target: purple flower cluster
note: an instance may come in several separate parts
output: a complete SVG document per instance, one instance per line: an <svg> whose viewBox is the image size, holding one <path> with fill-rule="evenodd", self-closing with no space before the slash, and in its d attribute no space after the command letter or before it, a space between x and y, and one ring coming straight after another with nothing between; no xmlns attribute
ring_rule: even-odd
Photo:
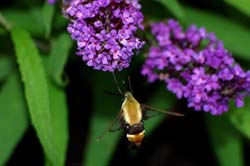
<svg viewBox="0 0 250 166"><path fill-rule="evenodd" d="M143 29L142 20L143 22L143 16L140 10L141 6L138 2L138 0L72 0L64 6L64 15L71 20L68 26L68 31L71 35L72 39L77 41L78 50L76 55L82 56L83 61L86 61L88 66L90 66L97 70L108 71L112 72L116 70L120 71L123 69L128 67L135 50L142 48L144 44L135 34L138 28Z"/></svg>
<svg viewBox="0 0 250 166"><path fill-rule="evenodd" d="M198 111L202 110L206 112L209 112L214 115L219 115L224 112L228 111L230 98L234 100L237 107L242 107L244 104L243 100L246 95L249 94L250 86L250 71L244 72L242 68L235 62L231 54L223 47L223 43L217 39L213 33L207 33L203 27L199 29L194 25L191 26L184 32L178 22L173 20L169 20L168 23L154 23L152 26L152 33L156 39L156 46L151 46L148 56L144 65L143 65L141 73L147 77L149 82L153 82L157 80L161 80L165 81L168 90L174 93L179 98L186 98L188 103L188 107L191 107Z"/></svg>

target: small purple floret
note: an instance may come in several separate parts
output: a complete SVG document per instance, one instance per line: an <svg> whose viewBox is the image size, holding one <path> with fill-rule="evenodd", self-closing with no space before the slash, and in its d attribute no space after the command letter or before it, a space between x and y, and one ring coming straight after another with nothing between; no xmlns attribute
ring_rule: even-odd
<svg viewBox="0 0 250 166"><path fill-rule="evenodd" d="M138 28L143 29L142 20L143 22L143 16L140 10L141 6L138 2L138 0L72 0L65 4L63 11L65 16L70 19L70 22L67 29L70 34L72 39L77 41L78 50L76 54L82 56L82 60L86 61L87 65L97 70L107 71L112 72L116 70L120 71L129 66L132 57L135 51L141 49L145 42L134 35L138 29Z"/></svg>
<svg viewBox="0 0 250 166"><path fill-rule="evenodd" d="M235 61L230 52L225 49L222 42L217 39L213 33L207 33L204 28L198 28L194 25L191 26L184 32L178 22L174 20L169 20L168 23L159 22L152 25L152 33L155 37L158 45L151 46L145 63L142 68L141 73L147 77L149 82L153 82L157 80L163 80L166 84L167 89L175 94L179 98L187 98L188 106L197 111L202 111L209 112L213 115L218 115L228 111L230 98L234 100L236 107L244 107L244 97L249 94L250 88L250 72L245 72Z"/></svg>

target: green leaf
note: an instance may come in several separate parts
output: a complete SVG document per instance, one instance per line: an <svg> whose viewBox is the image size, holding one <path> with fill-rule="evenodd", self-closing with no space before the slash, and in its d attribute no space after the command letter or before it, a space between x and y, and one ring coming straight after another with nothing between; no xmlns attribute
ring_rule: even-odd
<svg viewBox="0 0 250 166"><path fill-rule="evenodd" d="M53 44L53 48L51 52L48 64L49 75L53 78L52 79L56 84L61 86L65 84L63 79L62 78L63 70L68 58L70 49L71 48L73 43L68 34L64 33L63 32Z"/></svg>
<svg viewBox="0 0 250 166"><path fill-rule="evenodd" d="M56 142L58 146L60 152L60 161L65 162L68 140L68 120L67 122L68 117L67 112L68 112L67 105L66 97L64 89L59 86L54 82L57 81L61 84L62 84L62 75L64 67L65 66L68 55L69 50L71 46L72 42L67 35L67 34L62 33L59 37L55 42L55 43L52 48L52 51L45 64L49 77L48 76L49 80L48 84L49 90L50 108L53 121L53 127L54 129ZM54 80L50 80L51 77Z"/></svg>
<svg viewBox="0 0 250 166"><path fill-rule="evenodd" d="M174 107L176 103L176 97L170 92L166 90L165 86L160 86L152 95L149 100L147 104L157 109L165 110L166 108L166 111L174 111L172 110L168 110ZM161 114L157 117L153 117L153 118L146 121L145 124L145 128L148 136L152 132L166 117L167 116L172 116L170 115ZM181 116L180 118L182 118Z"/></svg>
<svg viewBox="0 0 250 166"><path fill-rule="evenodd" d="M208 129L209 129L209 134L211 138L211 141L213 149L216 155L219 162L218 166L219 165L224 166L243 166L244 164L243 149L243 143L241 138L239 134L231 124L226 116L226 115L212 117L211 115L207 115L206 117Z"/></svg>
<svg viewBox="0 0 250 166"><path fill-rule="evenodd" d="M61 12L55 12L54 18L53 21L53 28L55 32L58 31L63 30L61 29L65 29L65 26L66 28L68 24L68 20L64 17L63 17Z"/></svg>
<svg viewBox="0 0 250 166"><path fill-rule="evenodd" d="M43 21L41 21L41 9L37 8L33 8L29 10L9 10L11 9L1 11L3 16L9 21L12 26L17 26L22 28L26 30L35 36L42 36L44 33L43 25Z"/></svg>
<svg viewBox="0 0 250 166"><path fill-rule="evenodd" d="M43 18L45 33L45 37L48 38L50 37L50 35L52 27L52 22L54 14L55 6L53 5L48 4L47 0L45 0L44 6L43 6L42 10L43 14Z"/></svg>
<svg viewBox="0 0 250 166"><path fill-rule="evenodd" d="M224 1L238 9L242 12L249 16L250 16L250 1L248 0L224 0Z"/></svg>
<svg viewBox="0 0 250 166"><path fill-rule="evenodd" d="M109 73L101 73L95 76L93 86L93 97L92 101L94 101L93 106L94 112L91 119L90 126L90 131L88 139L84 161L84 165L88 166L101 165L103 166L108 165L110 160L117 145L117 142L123 130L119 131L110 133L110 132L106 133L100 141L97 141L97 139L102 133L110 124L112 122L119 112L121 107L121 100L119 97L115 97L107 94L102 91L110 85L114 85L112 81L112 75ZM99 86L101 82L102 86Z"/></svg>
<svg viewBox="0 0 250 166"><path fill-rule="evenodd" d="M120 137L121 131L120 132L108 133L99 141L97 141L97 138L113 120L112 118L107 118L95 115L94 116L91 121L90 126L91 124L90 132L90 136L87 143L87 149L85 155L85 164L83 164L87 166L96 165L103 165L101 166L109 165L109 162L111 159L115 149L117 146L117 142Z"/></svg>
<svg viewBox="0 0 250 166"><path fill-rule="evenodd" d="M199 25L200 26L204 26L207 30L209 32L213 32L216 34L217 38L223 41L225 45L225 46L228 50L233 52L237 54L233 55L246 60L250 60L250 49L249 45L250 41L250 30L239 24L229 19L223 17L219 15L199 10L194 8L190 8L186 7L185 10L188 17L190 23L194 23Z"/></svg>
<svg viewBox="0 0 250 166"><path fill-rule="evenodd" d="M67 111L68 113L66 97L64 89L60 88L59 88L54 84L51 81L48 85L49 94L50 106L51 116L54 133L55 141L58 153L59 159L58 161L60 166L65 162L67 147L68 143L68 116Z"/></svg>
<svg viewBox="0 0 250 166"><path fill-rule="evenodd" d="M13 64L10 58L6 56L2 55L0 55L0 72L1 70L0 75L0 81L4 80L6 78L13 68L14 65Z"/></svg>
<svg viewBox="0 0 250 166"><path fill-rule="evenodd" d="M151 1L147 0L149 1L140 1L142 6L142 11L144 15L147 20L144 21L148 22L145 24L152 22L161 21L167 18L168 14L169 14L165 7L160 3L155 1L156 0L149 0ZM153 11L158 11L156 12L151 12Z"/></svg>
<svg viewBox="0 0 250 166"><path fill-rule="evenodd" d="M28 121L27 110L25 102L24 95L22 91L21 83L18 78L17 73L10 75L3 86L0 93L0 127L0 151L1 155L0 160L0 165L4 165L7 162L16 146L17 145L27 129L28 125Z"/></svg>
<svg viewBox="0 0 250 166"><path fill-rule="evenodd" d="M250 111L249 113L250 107L250 99L248 98L246 98L245 101L245 106L241 108L232 107L232 108L228 114L229 117L231 121L238 130L242 132L241 133L249 139L250 139Z"/></svg>
<svg viewBox="0 0 250 166"><path fill-rule="evenodd" d="M179 0L153 0L159 2L168 10L177 18L182 21L186 20L185 19L185 14L184 10L181 5L178 1Z"/></svg>
<svg viewBox="0 0 250 166"><path fill-rule="evenodd" d="M37 133L39 139L43 147L46 156L53 165L62 165L62 161L60 159L59 154L61 154L58 148L55 137L55 132L53 129L53 123L51 118L50 105L49 99L48 86L44 69L38 51L35 46L28 32L22 29L18 28L12 28L11 34L14 44L16 52L17 59L19 66L25 90L25 94L28 105L29 111L31 118L32 123Z"/></svg>

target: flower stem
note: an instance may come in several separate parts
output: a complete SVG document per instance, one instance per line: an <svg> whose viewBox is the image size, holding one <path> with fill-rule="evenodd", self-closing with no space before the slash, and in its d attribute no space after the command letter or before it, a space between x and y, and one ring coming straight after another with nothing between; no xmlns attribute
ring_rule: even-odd
<svg viewBox="0 0 250 166"><path fill-rule="evenodd" d="M5 18L2 14L1 12L0 14L0 25L2 25L5 29L9 31L11 29L11 25Z"/></svg>

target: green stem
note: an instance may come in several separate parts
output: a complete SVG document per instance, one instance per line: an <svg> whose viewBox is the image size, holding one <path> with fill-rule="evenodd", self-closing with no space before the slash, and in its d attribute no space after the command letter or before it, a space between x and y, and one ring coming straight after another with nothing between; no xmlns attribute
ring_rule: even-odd
<svg viewBox="0 0 250 166"><path fill-rule="evenodd" d="M9 31L11 28L11 24L6 20L2 14L1 12L0 14L0 25L2 25L5 29Z"/></svg>

